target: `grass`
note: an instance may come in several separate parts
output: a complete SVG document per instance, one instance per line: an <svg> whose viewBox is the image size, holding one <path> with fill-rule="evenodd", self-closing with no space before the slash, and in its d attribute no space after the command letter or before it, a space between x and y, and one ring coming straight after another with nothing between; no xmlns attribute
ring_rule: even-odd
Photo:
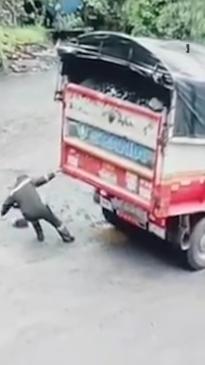
<svg viewBox="0 0 205 365"><path fill-rule="evenodd" d="M6 27L0 26L0 64L2 63L4 65L6 61L6 54L9 53L15 52L17 46L20 46L26 44L45 44L47 41L47 37L46 30L43 28L39 26L19 27Z"/></svg>

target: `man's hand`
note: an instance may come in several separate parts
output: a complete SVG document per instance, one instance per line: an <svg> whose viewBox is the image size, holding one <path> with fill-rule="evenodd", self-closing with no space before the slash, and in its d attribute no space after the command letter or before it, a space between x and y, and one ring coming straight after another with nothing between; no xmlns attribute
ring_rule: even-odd
<svg viewBox="0 0 205 365"><path fill-rule="evenodd" d="M7 205L4 204L1 209L1 215L2 217L6 215L9 209Z"/></svg>
<svg viewBox="0 0 205 365"><path fill-rule="evenodd" d="M38 188L39 187L44 185L56 177L55 173L51 172L43 176L41 176L37 178L33 178L32 181L33 185Z"/></svg>
<svg viewBox="0 0 205 365"><path fill-rule="evenodd" d="M48 180L51 180L55 178L56 176L57 175L53 172L52 172L48 173L47 177L48 175Z"/></svg>
<svg viewBox="0 0 205 365"><path fill-rule="evenodd" d="M18 209L20 208L18 203L16 202L13 203L13 208Z"/></svg>
<svg viewBox="0 0 205 365"><path fill-rule="evenodd" d="M11 196L8 196L6 200L4 202L1 209L1 216L5 216L8 212L13 206L14 202L13 196L9 195Z"/></svg>

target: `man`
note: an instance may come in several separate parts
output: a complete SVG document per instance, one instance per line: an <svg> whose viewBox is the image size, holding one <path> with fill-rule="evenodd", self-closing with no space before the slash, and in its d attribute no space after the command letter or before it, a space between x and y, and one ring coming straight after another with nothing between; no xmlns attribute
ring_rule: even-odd
<svg viewBox="0 0 205 365"><path fill-rule="evenodd" d="M44 26L47 28L51 29L53 26L53 25L55 18L55 9L54 5L52 1L48 1L47 5L46 3L45 11Z"/></svg>
<svg viewBox="0 0 205 365"><path fill-rule="evenodd" d="M22 175L17 178L16 183L13 189L5 201L2 206L1 213L2 216L5 216L11 208L19 208L22 214L26 221L31 223L36 233L38 241L44 241L44 235L41 224L40 225L40 220L44 220L53 226L61 237L63 241L69 243L74 241L74 237L72 237L68 230L63 224L54 214L48 205L44 205L36 189L50 181L55 177L55 173L49 173L48 175L34 179L30 178L26 175Z"/></svg>
<svg viewBox="0 0 205 365"><path fill-rule="evenodd" d="M43 5L42 0L34 0L34 4L36 11L36 12L38 16L42 16L43 12Z"/></svg>
<svg viewBox="0 0 205 365"><path fill-rule="evenodd" d="M35 6L33 0L24 0L24 2L23 7L26 14L27 15L26 24L30 25L34 25L35 23Z"/></svg>

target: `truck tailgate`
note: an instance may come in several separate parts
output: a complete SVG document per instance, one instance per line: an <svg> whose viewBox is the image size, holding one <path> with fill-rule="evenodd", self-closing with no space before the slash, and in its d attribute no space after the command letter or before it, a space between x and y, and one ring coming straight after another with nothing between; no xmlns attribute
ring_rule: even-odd
<svg viewBox="0 0 205 365"><path fill-rule="evenodd" d="M71 84L64 90L64 109L62 135L62 147L61 166L63 171L100 189L104 189L114 196L118 196L123 199L142 206L145 210L150 210L152 191L153 184L156 172L157 150L157 142L162 115L151 111L145 108L131 103L107 96L103 94L75 84Z"/></svg>

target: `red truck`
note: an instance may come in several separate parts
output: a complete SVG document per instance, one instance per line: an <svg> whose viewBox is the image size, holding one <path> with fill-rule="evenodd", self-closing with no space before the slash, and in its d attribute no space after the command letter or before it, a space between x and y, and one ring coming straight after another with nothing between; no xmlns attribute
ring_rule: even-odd
<svg viewBox="0 0 205 365"><path fill-rule="evenodd" d="M195 270L204 269L205 263L205 161L203 157L205 150L205 109L203 103L203 95L205 91L205 72L203 66L205 51L201 46L191 45L198 57L186 53L186 45L179 41L163 41L144 38L135 38L122 34L110 32L93 32L79 37L76 43L59 46L58 51L61 62L61 83L56 94L62 103L61 168L63 172L94 187L94 200L101 205L103 215L107 221L118 227L125 221L178 245L184 251L190 267Z"/></svg>

